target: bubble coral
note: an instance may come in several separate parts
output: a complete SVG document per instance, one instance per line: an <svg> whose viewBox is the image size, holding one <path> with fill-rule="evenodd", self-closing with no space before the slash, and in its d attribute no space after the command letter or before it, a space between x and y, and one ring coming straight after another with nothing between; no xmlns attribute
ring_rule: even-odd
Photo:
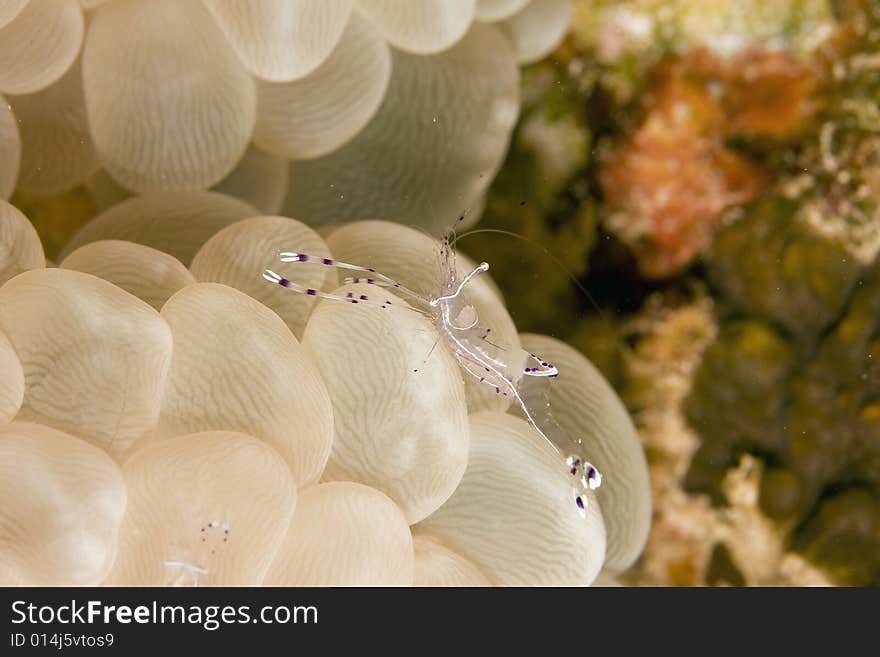
<svg viewBox="0 0 880 657"><path fill-rule="evenodd" d="M246 150L256 117L256 91L254 82L229 47L224 36L201 3L193 0L144 2L137 0L121 0L102 4L91 21L83 52L83 82L89 119L96 150L105 169L123 185L138 192L198 189L213 185L231 171ZM186 61L186 75L180 77L179 62Z"/></svg>
<svg viewBox="0 0 880 657"><path fill-rule="evenodd" d="M591 499L585 519L571 501L564 468L560 469L557 454L535 438L533 430L522 419L495 412L481 412L471 416L469 457L463 479L448 502L417 526L419 530L438 539L472 563L495 585L583 585L591 583L601 569L605 553L605 532L599 507Z"/></svg>
<svg viewBox="0 0 880 657"><path fill-rule="evenodd" d="M60 78L46 88L31 94L7 97L18 123L22 156L17 186L19 191L33 195L48 196L71 189L92 175L100 166L90 135L83 89L80 58Z"/></svg>
<svg viewBox="0 0 880 657"><path fill-rule="evenodd" d="M25 216L15 207L0 199L0 285L24 271L45 267L45 260L40 239L35 229Z"/></svg>
<svg viewBox="0 0 880 657"><path fill-rule="evenodd" d="M77 0L28 0L15 15L4 24L0 23L0 92L8 94L29 94L43 89L58 80L74 62L81 47L84 31L84 18Z"/></svg>
<svg viewBox="0 0 880 657"><path fill-rule="evenodd" d="M70 435L42 425L17 421L0 426L0 485L5 501L0 517L0 533L4 538L0 554L0 585L58 586L94 586L101 582L113 563L122 517L126 507L126 488L119 468L105 452Z"/></svg>
<svg viewBox="0 0 880 657"><path fill-rule="evenodd" d="M0 325L19 357L24 372L26 391L17 419L42 423L73 434L117 455L125 451L155 426L159 413L163 390L171 359L172 336L167 324L153 308L112 284L89 274L63 269L34 269L16 276L0 288Z"/></svg>
<svg viewBox="0 0 880 657"><path fill-rule="evenodd" d="M393 74L381 108L361 133L343 147L322 158L294 162L291 167L291 189L283 210L288 216L309 217L311 222L343 221L367 217L382 217L425 227L437 234L454 218L471 207L500 167L518 111L518 71L510 44L495 26L476 24L456 46L428 58L396 51L392 58Z"/></svg>
<svg viewBox="0 0 880 657"><path fill-rule="evenodd" d="M200 283L182 288L167 301L160 312L170 328L176 346L165 388L157 430L159 436L174 436L197 431L228 429L250 433L272 445L287 461L299 486L312 483L318 479L327 461L333 436L333 424L328 394L318 369L307 356L304 349L279 317L254 299L227 286L211 283ZM206 322L211 327L209 334L204 331Z"/></svg>
<svg viewBox="0 0 880 657"><path fill-rule="evenodd" d="M282 212L311 223L380 216L437 230L452 216L478 206L480 196L500 166L517 113L518 65L547 55L563 37L570 21L570 0L537 0L481 6L476 0L421 0L405 3L366 0L231 2L224 0L116 0L83 4L70 0L35 0L9 5L4 13L9 81L0 80L0 93L20 97L9 103L21 114L25 156L22 161L21 192L49 196L73 187L103 168L91 184L104 203L132 193L190 192L212 188L239 196L268 214ZM16 137L5 126L0 132L0 147L16 158ZM15 183L14 169L0 184L0 193Z"/></svg>
<svg viewBox="0 0 880 657"><path fill-rule="evenodd" d="M271 586L320 586L411 585L413 580L414 553L412 536L401 510L383 493L358 483L341 481L320 484L306 489L299 498L296 512L280 550L266 577L265 584Z"/></svg>
<svg viewBox="0 0 880 657"><path fill-rule="evenodd" d="M224 431L214 431L181 436L149 445L133 454L121 467L129 499L119 538L119 553L107 580L109 585L253 585L261 582L281 541L297 502L296 484L287 465L275 450L250 436Z"/></svg>
<svg viewBox="0 0 880 657"><path fill-rule="evenodd" d="M284 248L383 269L432 297L444 284L435 238L392 221L346 221L376 216L436 230L477 204L502 161L518 111L519 63L539 58L561 39L569 18L567 1L421 0L403 5L371 0L335 0L328 3L117 0L84 3L62 0L31 0L0 14L0 31L39 42L29 15L44 11L42 26L59 24L55 48L44 48L39 70L7 68L0 90L12 99L0 106L0 148L15 165L1 170L0 193L52 200L87 189L102 209L60 250L59 267L48 268L38 236L18 209L0 201L0 445L13 463L27 455L26 483L5 472L2 483L28 491L0 517L0 530L22 536L0 553L0 575L19 583L142 585L424 585L590 584L604 568L613 575L627 567L642 547L650 502L643 459L619 402L579 354L559 353L571 373L563 384L590 390L561 392L558 415L601 460L609 483L606 510L601 488L581 510L573 501L566 462L527 422L507 412L511 402L469 376L440 342L437 328L390 291L368 293L395 303L383 311L291 294L258 278ZM519 347L521 338L495 283L483 276L466 290L479 319L504 343ZM327 267L291 270L290 279L315 290L364 292ZM31 517L38 514L63 540L32 549L39 536ZM80 503L95 513L73 514Z"/></svg>
<svg viewBox="0 0 880 657"><path fill-rule="evenodd" d="M289 240L321 240L292 218L256 216L230 225L205 242L192 261L192 280L184 280L180 262L136 243L95 241L74 250L59 269L36 269L19 274L0 288L3 328L16 350L7 354L5 371L14 372L21 356L24 407L16 416L64 427L120 459L128 500L114 563L107 584L413 584L589 584L603 567L614 573L626 567L641 547L649 503L640 452L626 452L635 444L618 402L595 374L588 375L587 394L574 401L554 400L564 423L585 435L585 448L594 451L617 489L631 493L609 495L605 512L601 492L591 500L585 519L571 500L567 471L557 453L524 421L498 410L469 413L462 371L437 340L435 328L399 301L391 313L326 301L287 312L307 317L302 346L282 319L259 301L229 286L248 287L248 259L259 258L276 229ZM328 242L368 255L370 241L411 255L410 265L429 284L435 274L423 267L430 238L394 223L367 222L338 229ZM32 327L37 312L47 328L62 320L79 347L71 350ZM119 339L131 343L127 325L138 326L138 358L109 357ZM46 343L73 356L57 359L50 374L40 368ZM475 298L503 313L501 297L488 282ZM68 267L76 266L107 277L161 306L161 312L112 283ZM163 270L183 285L163 303ZM573 386L585 376L568 363L582 357L560 353ZM228 285L194 281L212 270L223 274ZM608 440L617 442L629 456L602 455ZM610 520L613 558L607 562L605 516ZM102 249L117 260L89 257ZM253 495L276 501L253 505ZM148 255L154 267L135 266Z"/></svg>
<svg viewBox="0 0 880 657"><path fill-rule="evenodd" d="M16 183L20 166L21 150L21 138L11 106L0 94L0 157L5 164L0 171L0 200L8 199Z"/></svg>

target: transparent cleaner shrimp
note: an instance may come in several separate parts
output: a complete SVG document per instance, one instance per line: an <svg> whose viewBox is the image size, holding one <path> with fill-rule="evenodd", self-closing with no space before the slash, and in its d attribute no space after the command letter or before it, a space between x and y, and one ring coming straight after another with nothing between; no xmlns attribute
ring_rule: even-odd
<svg viewBox="0 0 880 657"><path fill-rule="evenodd" d="M166 560L162 563L168 571L169 584L185 586L198 586L200 578L207 575L209 571L204 564L210 559L223 544L228 543L230 531L228 523L213 520L200 527L198 536L200 540L194 546L188 546L182 551L199 556L200 558Z"/></svg>
<svg viewBox="0 0 880 657"><path fill-rule="evenodd" d="M509 397L515 402L527 422L560 456L572 480L574 501L582 515L586 514L588 503L587 491L597 490L602 482L602 476L594 466L577 455L565 456L547 434L563 431L549 412L549 402L540 408L523 394L522 385L525 379L545 379L557 377L559 372L556 366L537 355L521 350L506 349L489 340L490 329L480 326L476 310L468 301L465 291L475 278L489 270L489 263L483 262L459 280L456 269L454 252L455 232L450 229L441 241L440 253L443 281L437 296L426 297L374 269L319 256L289 251L278 253L282 263L311 263L350 271L356 274L345 279L345 283L362 283L391 289L417 305L403 306L432 320L444 342L464 370L482 384L492 387L497 394ZM369 305L383 310L392 305L390 301L377 302L368 295L349 292L344 296L304 287L268 269L262 274L265 280L296 292L329 300Z"/></svg>

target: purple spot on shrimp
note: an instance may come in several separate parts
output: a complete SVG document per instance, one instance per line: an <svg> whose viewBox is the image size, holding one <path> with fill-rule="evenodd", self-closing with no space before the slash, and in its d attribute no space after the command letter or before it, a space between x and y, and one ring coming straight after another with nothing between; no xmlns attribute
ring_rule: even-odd
<svg viewBox="0 0 880 657"><path fill-rule="evenodd" d="M324 265L331 265L333 264L333 260L328 258L324 258L323 257L322 262Z"/></svg>
<svg viewBox="0 0 880 657"><path fill-rule="evenodd" d="M582 510L585 508L583 500L579 495L576 499L576 503L578 507Z"/></svg>
<svg viewBox="0 0 880 657"><path fill-rule="evenodd" d="M346 295L347 298L351 298L353 297L353 293L352 292L348 292Z"/></svg>
<svg viewBox="0 0 880 657"><path fill-rule="evenodd" d="M309 256L306 254L298 254L298 261L302 262L306 262L309 260Z"/></svg>
<svg viewBox="0 0 880 657"><path fill-rule="evenodd" d="M312 296L316 296L317 292L317 290L310 288L309 288L306 290L306 294Z"/></svg>
<svg viewBox="0 0 880 657"><path fill-rule="evenodd" d="M291 287L291 281L285 278L281 278L280 280L279 278L278 284L282 286L287 288Z"/></svg>
<svg viewBox="0 0 880 657"><path fill-rule="evenodd" d="M375 281L375 279L369 278L367 278L366 281L369 284L373 284Z"/></svg>
<svg viewBox="0 0 880 657"><path fill-rule="evenodd" d="M365 295L360 295L359 299L360 298L362 300L366 300L369 298Z"/></svg>
<svg viewBox="0 0 880 657"><path fill-rule="evenodd" d="M375 273L375 269L371 268L367 268L367 271L373 273Z"/></svg>

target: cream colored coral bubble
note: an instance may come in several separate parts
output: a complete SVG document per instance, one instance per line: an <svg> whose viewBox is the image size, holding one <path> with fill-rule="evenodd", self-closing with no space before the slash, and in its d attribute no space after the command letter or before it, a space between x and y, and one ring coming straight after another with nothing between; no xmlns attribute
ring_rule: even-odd
<svg viewBox="0 0 880 657"><path fill-rule="evenodd" d="M118 466L102 451L75 437L41 425L17 421L0 427L0 498L4 499L0 513L0 561L0 586L93 586L99 584L109 570L117 552L117 539L126 504L126 489Z"/></svg>
<svg viewBox="0 0 880 657"><path fill-rule="evenodd" d="M403 2L396 0L357 0L357 5L366 17L374 23L388 41L401 50L423 55L436 53L447 49L464 36L474 17L476 0L410 0Z"/></svg>
<svg viewBox="0 0 880 657"><path fill-rule="evenodd" d="M211 190L249 205L252 213L274 214L279 210L287 193L289 174L289 164L287 160L266 153L252 144L237 165L227 176L213 186ZM91 177L88 183L89 190L99 210L104 211L121 202L132 197L133 193L114 180L105 170L101 169ZM181 192L183 198L201 198L198 192Z"/></svg>
<svg viewBox="0 0 880 657"><path fill-rule="evenodd" d="M193 192L169 192L152 194L131 198L116 204L93 219L80 230L62 250L60 256L64 258L77 248L91 242L110 239L123 240L139 243L170 254L188 266L196 252L210 237L223 228L242 219L261 214L255 208L237 199L215 192L197 191Z"/></svg>
<svg viewBox="0 0 880 657"><path fill-rule="evenodd" d="M559 449L566 455L576 454L595 465L604 476L603 484L599 491L607 532L606 572L618 573L628 568L640 554L647 540L651 522L651 491L646 459L640 440L625 408L615 392L594 366L574 348L549 336L524 334L520 337L524 348L553 363L559 369L559 377L549 382L527 381L522 394L535 408L549 402L553 417L562 430L557 440Z"/></svg>
<svg viewBox="0 0 880 657"><path fill-rule="evenodd" d="M130 496L119 541L119 554L105 584L120 586L252 586L260 584L289 526L296 504L296 484L287 465L275 450L253 437L236 432L211 431L182 436L148 445L133 454L121 467Z"/></svg>
<svg viewBox="0 0 880 657"><path fill-rule="evenodd" d="M319 301L306 327L303 342L317 364L330 392L336 427L333 449L323 480L355 480L380 490L396 502L412 525L439 507L452 493L466 468L468 444L467 408L459 367L452 355L442 348L434 348L440 335L430 321L409 309L404 301L376 286L360 284L341 287L335 295L368 296L374 303L354 304L328 300ZM383 309L378 305L389 299L392 305Z"/></svg>
<svg viewBox="0 0 880 657"><path fill-rule="evenodd" d="M116 240L103 240L84 245L67 256L60 264L62 268L75 270L93 275L108 281L144 301L158 311L171 296L180 289L196 282L189 271L174 257L146 246L131 242Z"/></svg>
<svg viewBox="0 0 880 657"><path fill-rule="evenodd" d="M287 160L267 153L252 144L233 171L211 189L242 200L266 214L273 214L278 212L282 205L287 191L289 176L289 166Z"/></svg>
<svg viewBox="0 0 880 657"><path fill-rule="evenodd" d="M30 0L0 0L0 27L2 27L15 18L24 8L29 1Z"/></svg>
<svg viewBox="0 0 880 657"><path fill-rule="evenodd" d="M21 363L12 345L4 333L0 330L0 424L11 421L15 416L20 408L23 400L25 387L24 375Z"/></svg>
<svg viewBox="0 0 880 657"><path fill-rule="evenodd" d="M476 11L476 19L483 21L496 21L508 18L524 8L529 2L529 0L477 0Z"/></svg>
<svg viewBox="0 0 880 657"><path fill-rule="evenodd" d="M601 569L605 552L605 529L596 499L590 494L585 514L575 504L575 491L563 457L550 447L525 421L504 413L486 412L471 415L471 446L467 471L455 493L441 508L417 526L417 530L435 536L451 549L473 563L494 585L547 586L585 585L591 583Z"/></svg>
<svg viewBox="0 0 880 657"><path fill-rule="evenodd" d="M332 482L310 487L301 491L292 523L263 583L269 586L410 586L413 581L414 554L412 537L406 521L399 508L384 494L367 486L352 482Z"/></svg>
<svg viewBox="0 0 880 657"><path fill-rule="evenodd" d="M244 292L273 310L282 318L297 338L301 338L316 299L312 296L292 293L278 285L271 285L260 275L265 269L279 267L278 254L282 251L291 251L331 258L327 245L312 229L298 221L283 216L254 217L238 222L218 232L197 253L191 265L192 274L201 282L223 283ZM288 273L289 280L308 288L333 290L337 285L337 277L335 269L317 264L307 264L295 268Z"/></svg>
<svg viewBox="0 0 880 657"><path fill-rule="evenodd" d="M490 586L490 582L479 570L476 566L463 557L444 546L436 539L426 534L414 534L413 539L415 554L415 567L414 586L421 587L471 587L478 586L483 587Z"/></svg>
<svg viewBox="0 0 880 657"><path fill-rule="evenodd" d="M439 296L445 283L439 254L440 242L415 229L391 222L379 221L362 221L349 224L331 233L327 240L330 249L339 260L374 268L429 298ZM491 340L511 351L518 350L520 346L516 328L490 276L483 275L473 281L467 288L466 295L476 310L480 325L490 330ZM478 381L462 370L469 411L486 410L506 410L510 403L509 398L496 394L493 388ZM474 268L474 262L459 253L456 259L459 279ZM443 344L436 347L441 350L447 347Z"/></svg>
<svg viewBox="0 0 880 657"><path fill-rule="evenodd" d="M393 51L391 81L380 108L369 124L348 143L324 157L291 163L290 189L281 214L300 218L311 224L334 223L376 217L422 227L437 235L460 215L476 204L503 161L519 109L519 72L511 46L500 30L491 25L475 24L465 37L453 47L437 55L426 57Z"/></svg>
<svg viewBox="0 0 880 657"><path fill-rule="evenodd" d="M17 121L10 104L0 94L0 162L5 163L0 169L0 200L9 199L15 187L20 169L21 153L21 140L17 125Z"/></svg>
<svg viewBox="0 0 880 657"><path fill-rule="evenodd" d="M533 63L548 55L561 43L571 24L573 10L571 0L531 0L524 8L503 22L503 28L513 43L517 58L520 64L528 64Z"/></svg>
<svg viewBox="0 0 880 657"><path fill-rule="evenodd" d="M607 574L603 571L590 586L596 587L615 588L624 586L624 584L618 579Z"/></svg>
<svg viewBox="0 0 880 657"><path fill-rule="evenodd" d="M258 78L280 82L298 79L310 73L325 60L339 40L351 13L353 0L234 0L203 0L246 68Z"/></svg>
<svg viewBox="0 0 880 657"><path fill-rule="evenodd" d="M304 78L288 83L258 82L258 110L254 141L267 151L291 159L307 159L323 156L338 148L355 136L375 116L387 89L391 74L391 52L380 33L356 12L351 18L342 39L326 60L313 72Z"/></svg>
<svg viewBox="0 0 880 657"><path fill-rule="evenodd" d="M9 96L9 100L19 124L22 146L21 166L18 182L19 190L32 195L50 195L68 190L92 175L100 166L91 138L86 114L80 63L78 59L59 80L39 92L21 96Z"/></svg>
<svg viewBox="0 0 880 657"><path fill-rule="evenodd" d="M171 360L171 331L156 311L142 301L108 282L91 275L64 269L40 269L23 273L0 288L0 325L19 355L25 373L26 391L18 419L42 423L74 434L114 454L122 453L154 427L158 418L163 389Z"/></svg>
<svg viewBox="0 0 880 657"><path fill-rule="evenodd" d="M60 78L71 66L79 53L83 38L84 22L82 12L76 0L29 0L22 10L10 21L0 28L0 92L11 94L30 94L45 88Z"/></svg>
<svg viewBox="0 0 880 657"><path fill-rule="evenodd" d="M327 390L319 372L290 330L276 314L254 299L230 287L212 283L197 283L181 290L166 303L161 314L169 323L174 337L174 357L165 390L158 435L165 437L207 430L229 430L245 432L263 440L277 450L288 463L298 484L302 486L318 481L328 457L333 439L333 414Z"/></svg>
<svg viewBox="0 0 880 657"><path fill-rule="evenodd" d="M256 93L253 79L247 74L209 13L198 0L115 0L100 6L91 21L83 53L83 78L89 120L96 149L106 170L126 188L140 192L205 189L216 183L233 170L247 149L255 119Z"/></svg>
<svg viewBox="0 0 880 657"><path fill-rule="evenodd" d="M41 268L45 266L45 258L39 237L31 222L17 208L5 201L0 200L0 285L24 271Z"/></svg>

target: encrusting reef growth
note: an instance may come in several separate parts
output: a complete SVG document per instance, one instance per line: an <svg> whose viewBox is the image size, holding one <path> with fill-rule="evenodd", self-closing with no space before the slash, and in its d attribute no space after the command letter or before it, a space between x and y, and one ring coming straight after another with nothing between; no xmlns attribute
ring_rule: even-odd
<svg viewBox="0 0 880 657"><path fill-rule="evenodd" d="M651 464L655 511L652 539L627 582L651 584L875 584L880 583L880 534L876 392L878 229L878 131L880 8L860 0L754 3L621 1L579 1L573 31L553 57L526 70L523 114L507 160L489 194L481 228L511 229L557 247L552 252L579 282L576 287L540 249L497 238L509 259L510 277L524 293L508 299L516 321L571 341L600 364L634 415ZM568 322L554 322L555 307L542 299L576 299ZM559 135L573 133L568 150L558 148ZM496 237L485 233L476 254ZM539 289L531 274L551 287Z"/></svg>
<svg viewBox="0 0 880 657"><path fill-rule="evenodd" d="M519 333L496 283L439 235L461 215L475 223L481 200L505 157L520 108L520 67L551 53L570 26L570 0L335 0L324 2L193 0L24 0L0 9L0 249L0 489L13 503L1 519L0 569L0 583L72 585L584 585L622 573L638 558L648 536L651 508L647 466L633 423L613 389L579 352L547 336ZM541 384L527 403L520 399L522 378Z"/></svg>

